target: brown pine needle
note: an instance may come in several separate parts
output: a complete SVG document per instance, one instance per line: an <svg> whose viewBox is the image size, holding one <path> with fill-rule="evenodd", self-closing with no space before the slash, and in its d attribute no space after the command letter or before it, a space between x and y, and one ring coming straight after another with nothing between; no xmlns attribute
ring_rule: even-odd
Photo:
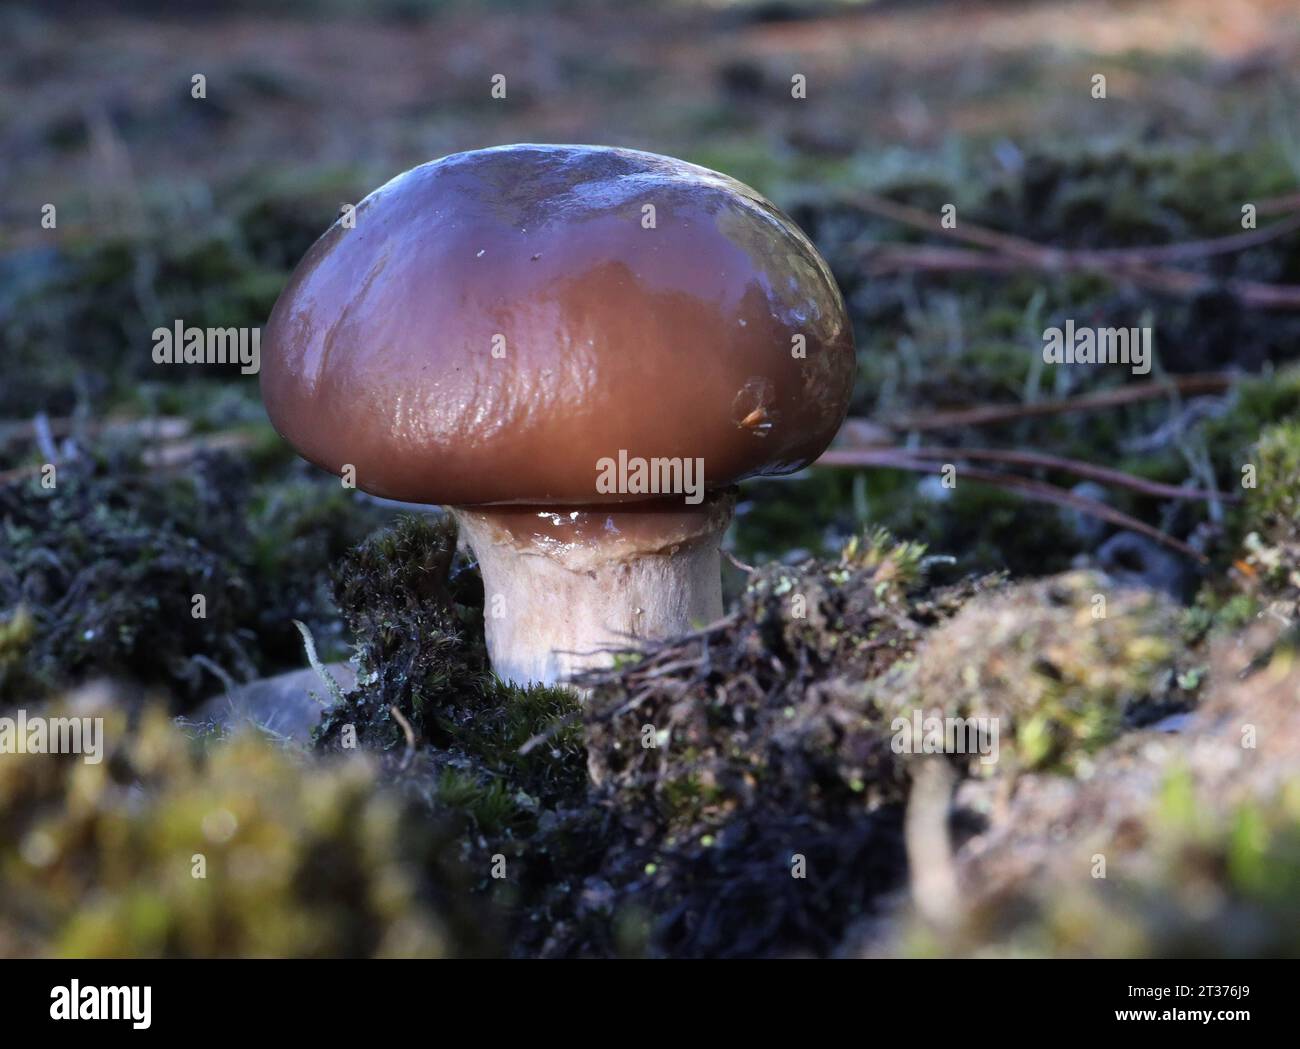
<svg viewBox="0 0 1300 1049"><path fill-rule="evenodd" d="M1241 251L1288 235L1300 228L1300 215L1293 214L1264 228L1177 244L1118 249L1070 249L1048 246L965 221L948 229L932 213L873 194L860 192L841 198L848 205L928 233L987 250L896 244L870 245L865 252L869 272L878 274L906 270L994 272L1034 269L1049 272L1085 272L1128 280L1138 285L1172 294L1191 295L1218 287L1225 288L1246 304L1265 309L1300 309L1300 286L1232 279L1224 280L1156 264L1200 259Z"/></svg>
<svg viewBox="0 0 1300 1049"><path fill-rule="evenodd" d="M1300 210L1300 193L1292 193L1259 201L1257 207L1257 214L1270 214L1287 213Z"/></svg>
<svg viewBox="0 0 1300 1049"><path fill-rule="evenodd" d="M1019 491L1031 500L1062 506L1143 535L1200 563L1206 563L1207 559L1188 545L1156 528L1096 500L1089 499L1047 483L1013 474L973 467L962 467L962 478L988 483L1006 490ZM858 451L839 450L835 462L825 462L820 458L816 464L837 467L878 468L896 469L935 474L943 473L944 465L912 458L904 449L866 449Z"/></svg>
<svg viewBox="0 0 1300 1049"><path fill-rule="evenodd" d="M847 203L860 209L936 235L1000 252L1021 259L1030 260L1040 267L1052 269L1091 268L1097 266L1130 263L1138 265L1203 258L1245 250L1290 234L1300 228L1300 214L1295 214L1264 227L1223 236L1166 245L1153 245L1116 249L1067 249L1041 245L1028 239L963 221L950 229L931 213L869 193L859 193L844 199ZM1289 211L1290 197L1261 203L1260 211Z"/></svg>
<svg viewBox="0 0 1300 1049"><path fill-rule="evenodd" d="M1223 492L1184 488L1153 481L1120 471L1082 461L1040 453L1001 449L944 447L927 446L903 450L913 458L953 460L970 459L1052 469L1138 492L1153 497L1183 500L1193 499L1216 500L1231 503L1240 501L1238 496ZM852 465L853 450L834 449L824 454L819 461L824 465ZM835 462L841 453L849 457L843 464Z"/></svg>
<svg viewBox="0 0 1300 1049"><path fill-rule="evenodd" d="M898 431L922 431L994 424L1028 418L1100 410L1159 397L1174 393L1186 396L1221 392L1231 387L1235 377L1222 373L1197 373L1148 382L1128 384L1116 388L1063 399L1004 405L982 405L946 412L929 412L925 414L884 420L881 424Z"/></svg>

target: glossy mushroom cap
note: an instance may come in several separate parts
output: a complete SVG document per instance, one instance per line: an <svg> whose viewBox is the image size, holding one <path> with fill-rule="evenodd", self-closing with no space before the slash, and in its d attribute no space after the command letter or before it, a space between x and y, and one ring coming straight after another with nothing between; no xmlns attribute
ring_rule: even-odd
<svg viewBox="0 0 1300 1049"><path fill-rule="evenodd" d="M336 474L351 463L359 487L382 496L421 503L579 505L637 499L596 490L599 458L702 458L706 487L723 488L746 476L796 471L827 447L846 414L855 368L851 329L826 262L792 221L754 191L726 176L661 155L605 147L520 145L457 154L413 169L372 193L356 209L354 229L336 223L304 256L274 308L263 342L261 382L265 406L275 427L304 457Z"/></svg>

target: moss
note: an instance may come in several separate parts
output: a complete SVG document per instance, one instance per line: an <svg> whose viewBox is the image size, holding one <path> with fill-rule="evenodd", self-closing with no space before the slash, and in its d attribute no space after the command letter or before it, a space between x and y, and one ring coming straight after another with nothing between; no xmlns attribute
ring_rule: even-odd
<svg viewBox="0 0 1300 1049"><path fill-rule="evenodd" d="M292 621L302 621L310 627L323 660L346 658L347 644L341 630L331 588L331 572L345 553L390 519L391 513L359 500L356 492L342 487L335 479L295 479L258 485L249 492L247 514L247 543L238 551L241 563L258 594L257 630L259 647L271 665L301 665L301 641Z"/></svg>
<svg viewBox="0 0 1300 1049"><path fill-rule="evenodd" d="M363 744L385 751L387 774L437 816L457 815L467 822L460 853L479 874L478 890L507 918L517 953L554 955L773 953L793 948L829 952L838 930L864 914L902 877L901 806L908 786L857 680L905 656L926 627L945 618L992 579L943 588L927 584L925 550L875 531L850 542L837 560L761 568L751 576L727 627L714 634L665 645L591 678L585 704L565 690L506 688L485 669L478 575L456 555L451 527L436 516L404 517L348 554L335 576L338 602L357 641L358 688L328 714L316 743L326 751L342 748L350 724ZM796 854L815 869L817 893L786 892ZM776 917L760 931L746 930L756 899L777 893ZM487 876L490 858L500 855L511 873L503 880ZM411 725L416 747L409 749L402 720Z"/></svg>
<svg viewBox="0 0 1300 1049"><path fill-rule="evenodd" d="M1237 631L1262 614L1294 622L1300 613L1300 491L1300 423L1293 418L1263 427L1263 431L1240 453L1235 468L1237 485L1242 482L1241 466L1253 467L1255 486L1240 488L1245 498L1230 517L1228 549L1233 557L1232 572L1210 577L1200 589L1192 615L1203 633ZM1298 411L1288 400L1286 389L1290 384L1284 377L1280 402L1269 401Z"/></svg>
<svg viewBox="0 0 1300 1049"><path fill-rule="evenodd" d="M1250 510L1260 531L1274 539L1293 539L1300 530L1300 417L1266 428L1257 442L1258 470L1258 487L1251 491Z"/></svg>
<svg viewBox="0 0 1300 1049"><path fill-rule="evenodd" d="M446 830L378 786L374 764L360 756L312 763L253 734L203 743L186 735L156 708L147 708L130 724L119 705L98 705L84 694L72 703L28 712L103 716L107 752L98 764L83 763L80 755L10 755L0 766L0 866L7 889L0 904L0 947L6 955L215 957L438 956L492 952L489 918L468 893L468 878L456 867Z"/></svg>
<svg viewBox="0 0 1300 1049"><path fill-rule="evenodd" d="M1018 576L1065 570L1083 547L1065 515L994 486L962 479L958 469L956 488L945 490L913 473L877 471L867 480L868 506L876 510L872 520L896 534L909 536L933 549L954 551L956 570L964 573L1003 571Z"/></svg>
<svg viewBox="0 0 1300 1049"><path fill-rule="evenodd" d="M917 234L830 201L811 199L797 211L840 277L855 325L861 365L851 413L872 419L1079 394L1137 380L1111 369L1043 368L1035 365L1044 328L1070 317L1103 326L1155 322L1160 371L1177 372L1278 367L1276 372L1245 378L1226 396L1185 406L1171 400L954 432L942 443L1039 448L1180 485L1189 478L1187 455L1206 452L1220 486L1239 490L1241 465L1262 427L1298 410L1296 368L1286 366L1300 345L1300 320L1247 308L1221 291L1170 300L1087 275L984 278L955 275L870 275L861 262L865 243L918 240ZM1051 245L1080 248L1177 241L1240 232L1240 204L1283 190L1289 179L1286 153L1272 144L1255 149L1248 162L1208 149L1153 148L1145 142L1138 146L1031 151L1011 172L948 173L948 189L913 188L904 179L877 188L933 213L938 200L962 200L962 216ZM939 501L913 476L876 470L863 473L861 484L839 488L839 503L817 521L839 521L868 507L871 521L960 557L963 570L1008 569L1017 575L1063 570L1106 538L1088 542L1061 526L1060 516L979 484L962 485ZM1300 258L1289 240L1279 239L1252 250L1192 264L1208 276L1293 283L1300 279ZM1113 504L1183 536L1216 530L1199 505L1191 503L1161 520L1153 503L1116 495ZM1170 418L1190 424L1173 438L1152 442L1151 435L1171 431ZM814 550L797 520L788 523L798 545ZM765 509L758 511L772 526L787 525ZM804 491L821 502L821 491L805 484Z"/></svg>
<svg viewBox="0 0 1300 1049"><path fill-rule="evenodd" d="M1130 839L1138 834L1140 849L1132 855L1098 840L1089 845L1108 857L1106 878L1098 879L1079 873L1090 869L1082 854L1071 870L1053 870L1050 886L1037 880L980 905L969 918L963 936L956 941L915 929L907 938L908 952L1025 956L1150 957L1293 957L1299 948L1300 908L1293 891L1300 874L1300 779L1290 778L1275 799L1243 801L1225 806L1218 803L1185 767L1174 767L1164 777L1155 798L1127 815Z"/></svg>
<svg viewBox="0 0 1300 1049"><path fill-rule="evenodd" d="M1180 239L1197 230L1211 235L1240 229L1241 203L1283 193L1292 180L1285 151L1273 142L1256 148L1251 155L1233 154L1230 159L1213 147L1182 149L1117 144L1102 148L1090 146L1038 151L1027 156L1024 165L987 195L987 209L980 220L1002 227L1011 226L1032 239L1090 247L1134 245Z"/></svg>
<svg viewBox="0 0 1300 1049"><path fill-rule="evenodd" d="M6 610L0 620L0 695L28 693L34 684L30 679L29 651L36 634L36 621L23 603Z"/></svg>
<svg viewBox="0 0 1300 1049"><path fill-rule="evenodd" d="M334 572L334 594L348 630L358 643L356 658L359 687L350 708L324 720L319 738L324 745L333 742L344 717L369 744L387 749L406 744L404 730L390 713L394 706L405 715L420 738L428 738L443 700L463 690L478 694L491 685L481 627L481 600L457 601L452 585L482 586L455 558L455 527L441 518L428 519L403 514L392 527L374 534L344 557ZM454 564L458 568L454 582L450 574Z"/></svg>
<svg viewBox="0 0 1300 1049"><path fill-rule="evenodd" d="M998 719L1001 757L1011 768L1070 771L1115 737L1126 724L1185 706L1190 698L1178 683L1180 623L1174 605L1155 592L1115 588L1104 576L1077 571L979 598L929 634L913 660L871 685L869 691L889 719L921 710L925 716ZM988 774L990 767L974 756L968 763L972 771Z"/></svg>
<svg viewBox="0 0 1300 1049"><path fill-rule="evenodd" d="M237 630L252 614L254 594L224 549L218 532L230 522L228 479L219 460L198 463L193 479L159 480L120 460L66 465L59 472L57 489L45 490L20 481L0 490L4 558L9 569L0 579L0 607L26 606L35 626L21 678L0 680L0 696L12 703L27 698L16 691L23 680L48 690L97 675L116 674L147 682L168 681L182 694L198 696L207 674L194 660L201 656L240 675L253 665ZM199 593L206 600L206 617L194 616L192 598Z"/></svg>
<svg viewBox="0 0 1300 1049"><path fill-rule="evenodd" d="M12 303L9 323L0 326L0 348L14 375L0 393L0 414L22 416L38 408L57 414L70 414L77 393L103 399L129 395L137 381L193 381L196 376L254 388L256 380L222 364L171 369L154 364L150 351L155 317L177 318L192 326L256 327L266 319L282 284L282 272L256 265L237 232L199 237L174 229L144 241L116 239L70 249L51 262L46 278ZM50 345L61 346L65 352L49 353Z"/></svg>
<svg viewBox="0 0 1300 1049"><path fill-rule="evenodd" d="M864 244L925 239L914 232L847 208L841 200L804 202L798 211L844 285L859 347L860 371L851 411L872 420L988 404L1008 404L1094 392L1141 380L1112 368L1043 368L1039 354L1043 329L1069 318L1101 326L1153 323L1158 335L1158 373L1278 367L1275 373L1241 379L1239 387L1221 397L1183 405L1171 398L1115 409L965 429L922 441L948 444L1039 448L1179 485L1189 478L1188 456L1206 455L1220 485L1237 491L1242 461L1263 426L1297 410L1296 369L1286 366L1300 344L1300 320L1245 308L1222 291L1171 300L1089 275L984 277L906 273L871 275L862 264ZM1238 232L1241 202L1261 198L1261 184L1285 184L1285 158L1271 145L1256 155L1260 184L1215 151L1158 149L1034 150L1012 174L981 172L978 179L951 174L947 191L913 187L903 180L879 188L932 214L938 200L963 200L962 216L1054 246L1080 248L1171 242ZM869 520L958 556L966 572L1005 568L1018 575L1065 570L1079 554L1091 554L1106 538L1105 528L1084 539L1062 524L1062 516L982 484L965 484L939 498L916 476L878 470L862 471L857 482L822 488L815 478L800 487L819 507L834 494L839 501L813 519L843 530ZM1191 264L1209 277L1294 282L1300 279L1300 258L1285 238L1245 252ZM1216 533L1217 525L1196 502L1172 510L1115 491L1109 498L1115 507L1184 536ZM755 520L815 552L822 538L810 526L763 507ZM762 550L779 552L779 542L766 542Z"/></svg>
<svg viewBox="0 0 1300 1049"><path fill-rule="evenodd" d="M442 802L461 808L493 832L514 821L506 816L506 800L543 796L552 804L581 792L586 780L578 728L568 724L577 710L577 698L567 690L538 687L524 689L502 683L489 669L482 625L482 587L477 572L456 554L455 525L441 516L402 515L393 526L374 534L344 557L335 574L335 596L348 628L356 642L357 688L324 716L316 738L319 748L336 749L343 744L345 728L351 727L362 744L401 754L408 746L405 728L392 711L400 712L437 769ZM546 735L546 743L521 754L525 742ZM537 815L525 806L521 816L529 823Z"/></svg>
<svg viewBox="0 0 1300 1049"><path fill-rule="evenodd" d="M170 689L180 711L221 687L211 668L237 679L301 664L301 648L291 620L304 619L326 639L335 616L324 583L327 566L385 515L345 497L334 484L254 485L238 460L223 454L200 454L181 476L146 467L135 448L106 446L60 466L55 489L41 489L29 477L0 487L0 614L12 619L20 606L33 625L20 655L0 661L0 702L15 702L100 676L117 676Z"/></svg>
<svg viewBox="0 0 1300 1049"><path fill-rule="evenodd" d="M1221 459L1223 470L1233 490L1241 487L1241 466L1253 460L1250 454L1263 430L1275 423L1300 413L1300 367L1281 368L1272 374L1257 376L1245 376L1235 382L1225 411L1205 422L1206 443Z"/></svg>
<svg viewBox="0 0 1300 1049"><path fill-rule="evenodd" d="M945 923L908 922L909 930L891 949L924 954L1124 957L1290 957L1300 948L1300 904L1294 892L1300 873L1300 778L1295 774L1300 747L1300 662L1293 644L1274 644L1277 628L1258 622L1250 631L1214 642L1199 703L1176 733L1134 733L1112 743L1074 776L1025 774L955 851L955 874L964 889L958 912ZM978 791L958 791L958 805L970 805L982 796Z"/></svg>
<svg viewBox="0 0 1300 1049"><path fill-rule="evenodd" d="M698 640L670 643L630 668L591 676L592 694L585 709L590 766L599 784L633 820L651 812L666 828L698 836L700 822L716 821L772 791L790 803L811 782L854 807L863 802L856 784L890 778L888 760L882 763L868 702L849 682L881 673L911 652L925 628L951 615L975 593L996 583L992 578L930 589L922 586L923 547L894 541L879 529L847 544L838 561L809 561L796 568L771 564L753 572L731 621ZM771 750L778 742L784 753L779 763Z"/></svg>
<svg viewBox="0 0 1300 1049"><path fill-rule="evenodd" d="M800 551L806 556L825 556L837 549L846 534L851 534L857 527L853 512L853 477L845 471L817 470L794 478L779 480L753 479L743 483L734 528L734 549L739 558L750 563L773 561Z"/></svg>
<svg viewBox="0 0 1300 1049"><path fill-rule="evenodd" d="M812 470L746 484L733 549L760 568L733 585L730 618L704 634L626 658L594 684L585 707L571 693L506 688L492 676L483 649L478 577L434 519L411 519L345 553L388 520L331 480L318 485L265 423L253 380L224 369L160 369L148 359L149 328L182 317L188 324L261 324L288 271L345 200L357 200L380 173L310 168L204 184L155 171L130 195L143 235L77 243L77 231L112 222L119 196L68 187L54 247L22 248L0 259L0 413L188 419L194 433L248 438L247 473L208 457L170 478L94 445L54 492L0 491L0 701L27 703L61 685L106 673L145 681L182 711L217 684L201 660L236 678L302 664L294 619L306 621L327 659L356 650L358 688L330 713L318 748L308 759L247 738L182 739L131 690L118 705L137 714L107 773L24 761L0 782L23 797L57 767L41 825L56 829L62 851L53 864L21 801L1 805L0 857L47 858L41 877L19 867L21 895L0 902L0 939L24 949L425 953L463 950L462 921L472 927L494 910L508 927L511 949L524 954L834 954L849 927L902 883L911 767L889 748L889 716L899 703L993 714L1016 726L991 779L965 778L958 787L989 803L951 823L1066 793L1123 815L1101 844L1117 861L1101 886L1055 869L1037 888L990 907L973 951L1118 953L1295 949L1293 800L1234 793L1250 763L1217 781L1196 759L1209 732L1170 737L1121 731L1188 704L1215 699L1225 675L1201 648L1296 615L1295 429L1275 425L1300 410L1300 317L1245 308L1228 293L1154 295L1096 274L871 272L873 242L926 242L846 204L862 186L932 214L955 201L962 224L983 223L1063 248L1169 243L1239 231L1240 204L1294 190L1294 144L1255 60L1209 71L1228 75L1209 106L1169 106L1161 92L1098 108L1068 135L1048 127L1039 99L1076 99L1088 59L1027 46L984 55L962 77L960 102L896 89L929 60L916 53L810 67L816 119L789 100L785 30L741 31L686 76L613 54L595 63L561 31L544 66L590 88L682 88L638 133L663 148L741 177L791 209L824 252L844 289L861 354L853 413L876 420L983 403L1004 405L1103 390L1141 379L1120 370L1040 367L1041 332L1073 316L1079 323L1156 325L1160 371L1263 370L1225 394L899 438L956 445L1037 448L1181 485L1207 461L1220 486L1237 490L1243 461L1260 466L1260 486L1221 523L1198 506L1112 495L1114 506L1210 546L1212 581L1184 615L1161 599L1107 590L1109 621L1098 626L1089 613L1087 576L996 589L997 580L962 574L1063 572L1106 538L1086 539L1055 511L964 480L954 492L900 471ZM193 808L238 811L238 846L266 847L265 880L242 886L235 843L208 852L220 880L207 904L167 881L194 830ZM282 117L311 116L305 80L235 63L208 118L227 130L272 102ZM1180 265L1213 281L1300 282L1294 237ZM396 143L461 138L465 116L496 119L480 89L455 89L455 104L431 123L420 107L391 109L378 131ZM159 108L127 85L107 115L137 159L175 130L182 91ZM1161 52L1136 39L1114 70L1196 79L1207 57ZM1085 803L1047 820L1046 851L1063 855L1093 825ZM1250 702L1218 712L1234 728L1261 717L1265 669L1241 679ZM36 139L86 145L87 128L77 112L36 130ZM36 461L24 437L0 446L0 470ZM193 623L182 595L201 584L209 596L208 623ZM391 813L417 801L421 816L393 834ZM1289 640L1276 637L1255 657L1272 669ZM371 762L344 751L342 729L351 725ZM1187 767L1148 763L1151 750L1176 752ZM347 814L348 827L319 812L318 798ZM505 856L510 875L487 875L489 856ZM1086 793L1114 771L1123 790ZM790 878L793 857L807 862L808 879ZM424 8L427 0L391 0L384 7ZM756 9L742 23L790 13Z"/></svg>
<svg viewBox="0 0 1300 1049"><path fill-rule="evenodd" d="M992 578L939 588L926 583L924 549L875 531L850 542L837 560L765 566L752 573L729 621L699 636L652 648L639 663L586 678L591 693L584 709L588 760L595 784L594 801L617 823L619 844L601 870L619 900L636 900L662 917L652 925L651 950L676 955L763 954L794 950L826 953L844 926L866 913L902 877L901 814L908 780L860 683L908 655L925 629L949 616ZM801 892L800 865L816 883L815 893ZM762 899L767 919L756 927L751 916Z"/></svg>

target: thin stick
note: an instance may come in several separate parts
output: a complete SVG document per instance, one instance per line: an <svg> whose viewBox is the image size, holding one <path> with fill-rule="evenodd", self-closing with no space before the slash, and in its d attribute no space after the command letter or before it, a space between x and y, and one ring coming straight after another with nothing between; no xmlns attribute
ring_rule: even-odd
<svg viewBox="0 0 1300 1049"><path fill-rule="evenodd" d="M947 227L931 213L869 193L858 193L845 199L847 203L860 209L930 233L1033 261L1038 265L1053 268L1130 262L1140 264L1198 259L1241 251L1285 236L1300 228L1300 213L1264 227L1227 235L1166 245L1152 245L1115 249L1065 249L1042 245L1029 239L995 230L963 220L959 226ZM1300 195L1294 198L1277 198L1263 203L1257 210L1271 213L1292 211L1300 207Z"/></svg>
<svg viewBox="0 0 1300 1049"><path fill-rule="evenodd" d="M1064 252L1047 249L1025 238L1000 232L965 221L952 228L945 227L940 220L929 212L893 201L872 193L858 192L840 199L848 205L926 232L997 251L1015 257L1042 263L1047 261L1049 255L1064 255Z"/></svg>
<svg viewBox="0 0 1300 1049"><path fill-rule="evenodd" d="M1096 500L1089 499L1049 484L1011 474L974 467L963 467L962 476L1009 490L1018 490L1031 500L1059 505L1144 535L1201 563L1208 559L1188 545L1156 528ZM824 465L898 469L935 474L943 473L943 465L908 458L906 452L874 449L854 452L855 462L840 461Z"/></svg>
<svg viewBox="0 0 1300 1049"><path fill-rule="evenodd" d="M1221 373L1202 373L1179 376L1157 381L1133 384L1065 399L1007 405L984 405L947 412L931 412L924 415L899 417L882 423L890 428L902 431L921 431L985 425L1028 418L1098 410L1150 399L1172 393L1187 395L1221 392L1232 385L1234 377Z"/></svg>
<svg viewBox="0 0 1300 1049"><path fill-rule="evenodd" d="M900 449L911 457L925 459L972 459L1057 470L1156 497L1182 500L1199 499L1217 499L1229 502L1239 501L1239 497L1226 493L1179 487L1152 481L1116 470L1081 461L1040 453L998 449L925 446L925 447ZM817 461L823 465L853 465L853 450L835 449L826 453Z"/></svg>
<svg viewBox="0 0 1300 1049"><path fill-rule="evenodd" d="M1300 309L1300 286L1231 279L1222 281L1194 273L1158 267L1156 263L1193 260L1242 251L1280 238L1300 229L1300 215L1294 215L1261 229L1169 245L1156 245L1119 249L1066 249L1052 247L965 221L950 229L929 212L876 195L859 192L840 200L862 210L932 234L990 250L986 252L891 244L868 249L868 269L876 273L905 269L1002 272L1026 268L1062 272L1090 272L1127 278L1138 284L1186 296L1222 285L1247 304L1263 308Z"/></svg>
<svg viewBox="0 0 1300 1049"><path fill-rule="evenodd" d="M1175 269L1074 256L1064 252L1036 257L1023 254L997 253L928 246L884 245L868 247L864 252L867 272L874 275L903 271L959 272L990 272L1001 273L1029 270L1094 273L1103 277L1127 279L1140 286L1172 294L1187 296L1221 288L1231 293L1247 305L1264 309L1300 309L1300 285L1285 285L1235 279L1222 279Z"/></svg>
<svg viewBox="0 0 1300 1049"><path fill-rule="evenodd" d="M753 566L740 561L732 552L723 550L723 555L734 567L748 574L752 574L757 569Z"/></svg>
<svg viewBox="0 0 1300 1049"><path fill-rule="evenodd" d="M1257 204L1257 214L1270 214L1287 213L1293 211L1300 210L1300 192L1262 200Z"/></svg>

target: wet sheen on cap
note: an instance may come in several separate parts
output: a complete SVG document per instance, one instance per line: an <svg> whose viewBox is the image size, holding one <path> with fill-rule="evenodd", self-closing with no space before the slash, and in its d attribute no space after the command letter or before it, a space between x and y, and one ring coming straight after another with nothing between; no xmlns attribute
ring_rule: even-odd
<svg viewBox="0 0 1300 1049"><path fill-rule="evenodd" d="M522 145L457 154L413 169L372 193L356 208L354 229L338 222L308 251L277 302L263 338L261 383L265 406L275 427L305 458L337 474L352 464L359 488L397 500L454 505L513 503L569 505L634 501L638 496L597 492L598 459L702 458L704 483L712 490L752 475L788 472L805 466L827 447L846 414L855 368L851 331L838 290L823 259L792 221L754 191L726 176L657 154L601 147Z"/></svg>

